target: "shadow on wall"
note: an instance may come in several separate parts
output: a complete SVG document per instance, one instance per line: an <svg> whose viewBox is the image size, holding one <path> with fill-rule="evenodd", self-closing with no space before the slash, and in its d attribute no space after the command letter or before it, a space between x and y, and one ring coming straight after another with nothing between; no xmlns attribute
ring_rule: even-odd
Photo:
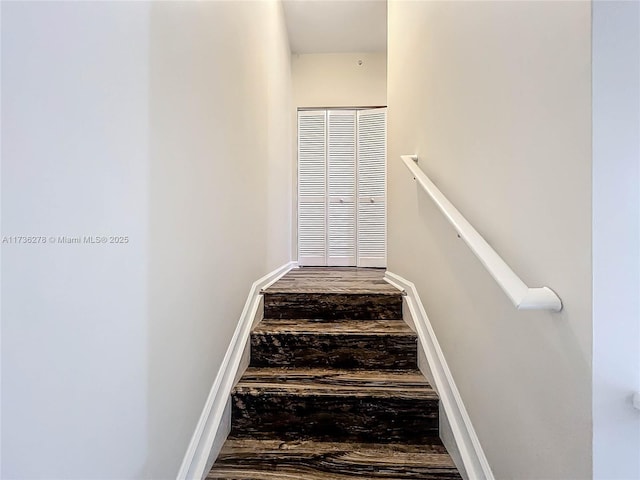
<svg viewBox="0 0 640 480"><path fill-rule="evenodd" d="M273 268L289 261L291 188L290 59L280 3L274 2L154 2L151 7L150 34L149 117L150 121L149 250L149 310L148 365L149 457L143 473L146 478L174 478L231 338L252 283Z"/></svg>

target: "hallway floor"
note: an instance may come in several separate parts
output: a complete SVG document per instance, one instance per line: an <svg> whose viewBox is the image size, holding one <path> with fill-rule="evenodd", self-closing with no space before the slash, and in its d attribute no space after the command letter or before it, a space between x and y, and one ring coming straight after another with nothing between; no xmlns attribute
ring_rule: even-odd
<svg viewBox="0 0 640 480"><path fill-rule="evenodd" d="M388 294L397 295L399 291L383 280L386 269L347 267L302 267L291 271L267 289L267 293L318 293L373 294Z"/></svg>

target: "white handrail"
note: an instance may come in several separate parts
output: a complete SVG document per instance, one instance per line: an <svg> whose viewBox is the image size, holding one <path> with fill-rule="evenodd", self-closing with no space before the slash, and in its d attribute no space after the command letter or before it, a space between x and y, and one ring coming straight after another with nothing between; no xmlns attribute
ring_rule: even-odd
<svg viewBox="0 0 640 480"><path fill-rule="evenodd" d="M417 155L402 155L401 158L414 177L427 194L431 197L440 210L457 231L460 236L519 310L547 310L560 311L562 307L561 299L548 287L531 288L527 286L451 203L417 165L418 159Z"/></svg>

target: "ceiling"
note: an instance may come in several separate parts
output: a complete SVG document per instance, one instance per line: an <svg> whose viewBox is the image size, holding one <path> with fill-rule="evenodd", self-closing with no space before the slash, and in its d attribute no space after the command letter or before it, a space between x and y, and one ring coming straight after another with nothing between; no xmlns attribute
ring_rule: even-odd
<svg viewBox="0 0 640 480"><path fill-rule="evenodd" d="M359 52L386 52L387 34L387 0L284 0L283 3L291 49L292 53L336 53Z"/></svg>

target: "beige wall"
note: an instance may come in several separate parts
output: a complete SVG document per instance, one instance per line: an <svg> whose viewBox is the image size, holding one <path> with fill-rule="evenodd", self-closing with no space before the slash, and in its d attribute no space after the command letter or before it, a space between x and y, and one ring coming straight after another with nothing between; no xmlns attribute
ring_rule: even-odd
<svg viewBox="0 0 640 480"><path fill-rule="evenodd" d="M292 69L294 100L294 107L346 107L369 106L386 106L386 53L337 53L335 54L292 54ZM362 60L362 65L358 65L358 60Z"/></svg>
<svg viewBox="0 0 640 480"><path fill-rule="evenodd" d="M146 464L146 478L174 478L236 325L252 282L290 259L291 135L289 120L291 108L290 59L281 3L276 1L230 2L160 2L152 4L150 77L151 113L150 257L149 408L149 447L153 455Z"/></svg>
<svg viewBox="0 0 640 480"><path fill-rule="evenodd" d="M591 476L591 161L590 2L418 2L392 1L389 6L389 269L415 282L496 478L505 479L585 479ZM518 312L407 172L399 158L401 154L419 154L420 166L528 285L553 287L565 303L562 313Z"/></svg>
<svg viewBox="0 0 640 480"><path fill-rule="evenodd" d="M139 478L174 479L254 279L290 260L291 150L291 110L290 55L280 3L276 1L228 2L10 2L2 4L2 235L121 235L130 238L125 245L30 245L2 250L2 478Z"/></svg>

